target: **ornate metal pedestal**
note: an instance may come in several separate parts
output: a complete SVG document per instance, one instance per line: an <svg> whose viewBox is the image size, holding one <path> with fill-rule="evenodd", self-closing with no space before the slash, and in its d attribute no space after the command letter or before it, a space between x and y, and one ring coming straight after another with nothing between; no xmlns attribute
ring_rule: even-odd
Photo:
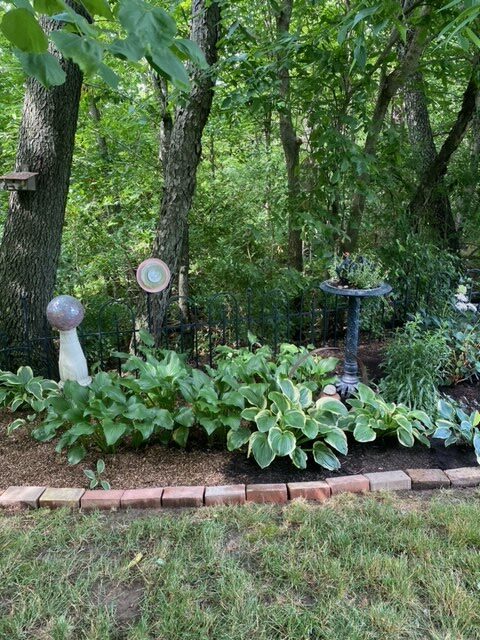
<svg viewBox="0 0 480 640"><path fill-rule="evenodd" d="M357 289L341 288L332 284L330 281L325 281L319 286L323 291L330 294L348 297L347 333L346 340L344 369L340 381L337 385L337 389L341 396L345 398L353 394L357 387L359 382L357 357L359 337L361 299L365 297L376 297L383 296L391 292L392 288L389 284L383 283L378 287L371 289Z"/></svg>

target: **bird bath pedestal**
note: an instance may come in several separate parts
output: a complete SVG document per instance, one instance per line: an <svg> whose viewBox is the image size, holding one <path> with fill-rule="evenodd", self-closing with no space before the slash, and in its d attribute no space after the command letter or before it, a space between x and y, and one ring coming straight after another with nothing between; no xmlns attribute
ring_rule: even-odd
<svg viewBox="0 0 480 640"><path fill-rule="evenodd" d="M365 289L343 288L334 284L330 281L325 281L320 284L321 290L327 293L339 296L346 296L348 300L347 329L344 368L343 373L337 386L337 390L343 398L347 397L353 394L357 388L359 382L357 357L359 337L360 321L360 313L361 299L368 297L377 297L387 295L393 290L389 284L383 283L378 287L370 289Z"/></svg>

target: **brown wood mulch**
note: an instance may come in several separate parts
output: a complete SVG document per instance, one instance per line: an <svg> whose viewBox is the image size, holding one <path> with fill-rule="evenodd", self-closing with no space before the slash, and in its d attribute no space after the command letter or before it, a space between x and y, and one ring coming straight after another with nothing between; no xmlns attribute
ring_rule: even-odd
<svg viewBox="0 0 480 640"><path fill-rule="evenodd" d="M318 480L338 475L412 468L453 468L477 465L471 449L453 447L445 448L442 442L433 442L430 449L418 445L411 449L401 447L395 439L364 444L351 441L348 456L339 456L342 466L340 472L328 472L311 461L306 471L294 469L289 459L276 459L268 469L261 470L252 459L247 459L245 452L227 452L223 443L207 443L202 433L193 433L187 449L182 450L177 447L154 444L139 450L120 450L114 454L90 453L86 459L76 466L69 466L64 455L55 452L55 443L37 443L26 428L19 429L10 436L6 435L6 425L13 419L5 410L0 416L0 489L13 485L72 486L87 487L88 482L82 470L94 467L98 457L105 460L106 470L103 476L115 488L127 489L153 486L198 485L216 485L240 483L262 483ZM472 408L478 404L480 385L460 385L449 392L458 399L465 398ZM373 378L378 377L379 344L362 346L363 357Z"/></svg>

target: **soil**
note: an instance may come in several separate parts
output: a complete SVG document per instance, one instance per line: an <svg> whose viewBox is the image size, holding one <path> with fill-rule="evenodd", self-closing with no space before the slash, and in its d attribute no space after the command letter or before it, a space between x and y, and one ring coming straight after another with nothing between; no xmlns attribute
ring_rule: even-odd
<svg viewBox="0 0 480 640"><path fill-rule="evenodd" d="M22 428L7 437L5 426L14 418L5 410L0 416L0 489L11 485L72 486L87 487L88 482L82 470L93 469L99 456L105 460L106 470L102 477L110 482L112 488L124 489L153 486L196 485L217 485L239 483L260 483L319 480L338 475L412 468L453 468L477 465L472 448L444 447L443 441L433 441L430 449L420 446L405 449L394 439L363 444L350 440L348 456L340 456L342 466L340 472L330 472L312 462L304 472L294 468L289 459L277 459L267 469L261 470L253 459L247 459L245 452L227 452L222 442L215 446L206 442L201 432L193 433L186 450L154 444L139 450L120 450L114 454L90 453L86 459L76 466L68 466L64 454L55 453L55 443L39 443L32 439L27 429ZM374 382L381 376L381 343L370 343L360 347L359 356L366 368L369 381ZM480 386L464 384L448 390L451 396L464 401L473 408L478 406Z"/></svg>

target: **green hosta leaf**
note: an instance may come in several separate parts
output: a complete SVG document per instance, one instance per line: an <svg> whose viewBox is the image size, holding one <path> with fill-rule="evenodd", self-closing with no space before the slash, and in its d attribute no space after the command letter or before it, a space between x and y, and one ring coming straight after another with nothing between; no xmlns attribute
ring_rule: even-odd
<svg viewBox="0 0 480 640"><path fill-rule="evenodd" d="M413 410L409 412L410 416L416 419L426 427L429 429L431 429L433 425L431 420L429 416L424 411L418 410Z"/></svg>
<svg viewBox="0 0 480 640"><path fill-rule="evenodd" d="M234 391L228 391L222 395L221 401L228 406L234 406L240 409L243 409L245 404L244 398L240 392Z"/></svg>
<svg viewBox="0 0 480 640"><path fill-rule="evenodd" d="M120 423L116 423L109 419L104 419L102 422L102 428L106 443L108 446L112 446L116 444L120 438L124 435L127 429L127 425Z"/></svg>
<svg viewBox="0 0 480 640"><path fill-rule="evenodd" d="M348 414L348 410L346 406L340 401L334 398L322 397L317 400L316 404L316 408L324 411L328 411L334 414L339 415L345 416Z"/></svg>
<svg viewBox="0 0 480 640"><path fill-rule="evenodd" d="M89 391L88 387L84 387L80 385L76 382L71 380L67 380L64 385L63 391L64 395L68 400L72 400L76 405L81 406L85 405L89 398Z"/></svg>
<svg viewBox="0 0 480 640"><path fill-rule="evenodd" d="M90 480L94 481L96 480L96 476L94 472L92 470L88 469L84 469L83 472L86 477Z"/></svg>
<svg viewBox="0 0 480 640"><path fill-rule="evenodd" d="M100 486L101 486L103 490L107 491L111 489L111 486L109 482L104 480L101 480L100 482Z"/></svg>
<svg viewBox="0 0 480 640"><path fill-rule="evenodd" d="M162 428L162 429L171 430L174 425L174 421L172 415L169 410L163 409L155 409L155 416L153 420L154 424Z"/></svg>
<svg viewBox="0 0 480 640"><path fill-rule="evenodd" d="M433 438L436 438L440 439L445 440L451 436L452 432L450 428L446 427L438 427L433 434Z"/></svg>
<svg viewBox="0 0 480 640"><path fill-rule="evenodd" d="M399 427L397 430L397 436L398 440L403 446L408 447L412 447L414 444L414 437L412 431L403 427Z"/></svg>
<svg viewBox="0 0 480 640"><path fill-rule="evenodd" d="M291 460L296 467L300 469L305 469L307 465L307 455L300 447L296 447L290 455Z"/></svg>
<svg viewBox="0 0 480 640"><path fill-rule="evenodd" d="M48 40L43 30L31 12L23 8L13 9L4 14L0 27L2 32L11 43L21 51L31 53L45 53L48 48Z"/></svg>
<svg viewBox="0 0 480 640"><path fill-rule="evenodd" d="M300 406L304 409L309 408L312 404L313 400L312 396L312 392L308 387L304 386L303 385L300 389Z"/></svg>
<svg viewBox="0 0 480 640"><path fill-rule="evenodd" d="M247 399L249 403L260 408L266 408L266 401L265 394L268 388L268 385L261 383L255 383L247 386L243 386L238 389L239 393L245 398Z"/></svg>
<svg viewBox="0 0 480 640"><path fill-rule="evenodd" d="M64 57L70 59L77 64L84 73L88 74L96 72L102 61L103 55L103 49L101 45L93 39L86 36L80 36L63 31L56 31L51 34L51 38Z"/></svg>
<svg viewBox="0 0 480 640"><path fill-rule="evenodd" d="M401 427L405 430L407 431L411 431L412 426L409 420L403 415L395 415L394 417L393 415L393 420Z"/></svg>
<svg viewBox="0 0 480 640"><path fill-rule="evenodd" d="M267 434L259 432L255 432L250 436L249 443L249 454L252 453L258 465L262 468L266 468L275 459L275 454L270 447Z"/></svg>
<svg viewBox="0 0 480 640"><path fill-rule="evenodd" d="M58 428L63 425L63 421L57 420L59 421L54 421L43 424L32 431L32 435L37 441L44 442L51 440L56 434Z"/></svg>
<svg viewBox="0 0 480 640"><path fill-rule="evenodd" d="M241 412L241 416L244 420L251 421L255 421L255 417L256 417L260 410L258 407L250 407L245 409Z"/></svg>
<svg viewBox="0 0 480 640"><path fill-rule="evenodd" d="M90 435L95 432L95 426L91 424L87 423L79 423L72 427L68 432L71 436L79 437L85 435Z"/></svg>
<svg viewBox="0 0 480 640"><path fill-rule="evenodd" d="M283 414L291 408L291 403L286 396L279 392L273 391L268 394L268 398L275 404L279 411Z"/></svg>
<svg viewBox="0 0 480 640"><path fill-rule="evenodd" d="M195 420L193 410L189 407L182 407L177 413L174 418L175 422L176 422L182 426L189 427L193 426Z"/></svg>
<svg viewBox="0 0 480 640"><path fill-rule="evenodd" d="M277 427L272 427L269 432L268 437L268 442L273 452L279 456L286 456L293 452L296 446L296 439L294 434L290 431L283 431Z"/></svg>
<svg viewBox="0 0 480 640"><path fill-rule="evenodd" d="M99 459L97 462L96 466L97 472L98 474L102 474L105 470L105 463L103 459Z"/></svg>
<svg viewBox="0 0 480 640"><path fill-rule="evenodd" d="M336 455L323 443L318 441L313 444L313 455L316 462L320 465L329 470L336 470L340 468L340 463Z"/></svg>
<svg viewBox="0 0 480 640"><path fill-rule="evenodd" d="M479 461L480 455L480 433L478 429L475 429L475 433L472 442L477 459L477 461Z"/></svg>
<svg viewBox="0 0 480 640"><path fill-rule="evenodd" d="M11 410L14 412L18 410L25 402L25 400L23 396L14 399L10 406Z"/></svg>
<svg viewBox="0 0 480 640"><path fill-rule="evenodd" d="M85 458L87 451L83 445L78 445L68 450L67 459L69 464L72 465L78 464L81 460Z"/></svg>
<svg viewBox="0 0 480 640"><path fill-rule="evenodd" d="M33 372L30 366L21 366L17 371L17 376L19 383L25 386L33 379Z"/></svg>
<svg viewBox="0 0 480 640"><path fill-rule="evenodd" d="M271 411L265 409L257 413L255 417L255 422L259 431L262 432L268 432L272 427L276 425L277 421L277 416L273 415Z"/></svg>
<svg viewBox="0 0 480 640"><path fill-rule="evenodd" d="M375 430L368 425L361 424L357 424L353 432L354 438L359 442L368 442L372 441L376 439L376 434Z"/></svg>
<svg viewBox="0 0 480 640"><path fill-rule="evenodd" d="M187 442L189 434L189 428L182 426L174 430L172 434L173 439L180 447L184 448Z"/></svg>
<svg viewBox="0 0 480 640"><path fill-rule="evenodd" d="M455 410L453 406L447 402L443 400L439 400L437 406L437 410L442 418L450 421L455 420Z"/></svg>
<svg viewBox="0 0 480 640"><path fill-rule="evenodd" d="M156 426L151 422L134 422L134 429L140 433L143 441L147 441L152 435Z"/></svg>
<svg viewBox="0 0 480 640"><path fill-rule="evenodd" d="M7 435L9 435L14 431L20 427L26 424L26 420L21 418L17 418L17 419L10 423L7 428Z"/></svg>
<svg viewBox="0 0 480 640"><path fill-rule="evenodd" d="M430 448L431 444L430 441L426 435L415 428L411 430L415 438L425 446L429 448Z"/></svg>
<svg viewBox="0 0 480 640"><path fill-rule="evenodd" d="M316 438L319 430L319 426L316 420L310 417L306 417L305 424L302 430L305 436L312 440Z"/></svg>
<svg viewBox="0 0 480 640"><path fill-rule="evenodd" d="M239 428L241 423L241 419L239 415L225 415L221 414L218 418L223 425L230 428L231 429L237 429Z"/></svg>
<svg viewBox="0 0 480 640"><path fill-rule="evenodd" d="M298 403L300 398L300 393L297 387L293 384L291 380L287 379L278 379L278 384L283 393L288 399L292 403Z"/></svg>
<svg viewBox="0 0 480 640"><path fill-rule="evenodd" d="M31 394L36 398L39 400L43 400L43 390L41 385L39 381L34 380L30 380L25 387L27 392Z"/></svg>
<svg viewBox="0 0 480 640"><path fill-rule="evenodd" d="M217 418L203 417L199 417L198 420L199 424L203 427L209 436L213 434L221 425L221 422Z"/></svg>
<svg viewBox="0 0 480 640"><path fill-rule="evenodd" d="M472 416L471 419L472 425L473 427L477 427L480 423L480 412L476 411L475 411Z"/></svg>
<svg viewBox="0 0 480 640"><path fill-rule="evenodd" d="M348 451L348 445L346 436L344 432L340 429L335 427L324 438L325 442L341 453L346 455Z"/></svg>
<svg viewBox="0 0 480 640"><path fill-rule="evenodd" d="M233 430L232 428L227 435L227 447L230 452L239 448L248 442L251 435L251 433L249 429L241 427L241 428Z"/></svg>
<svg viewBox="0 0 480 640"><path fill-rule="evenodd" d="M288 411L284 414L284 421L286 425L295 428L302 430L304 429L306 421L306 415L301 411L293 409Z"/></svg>

